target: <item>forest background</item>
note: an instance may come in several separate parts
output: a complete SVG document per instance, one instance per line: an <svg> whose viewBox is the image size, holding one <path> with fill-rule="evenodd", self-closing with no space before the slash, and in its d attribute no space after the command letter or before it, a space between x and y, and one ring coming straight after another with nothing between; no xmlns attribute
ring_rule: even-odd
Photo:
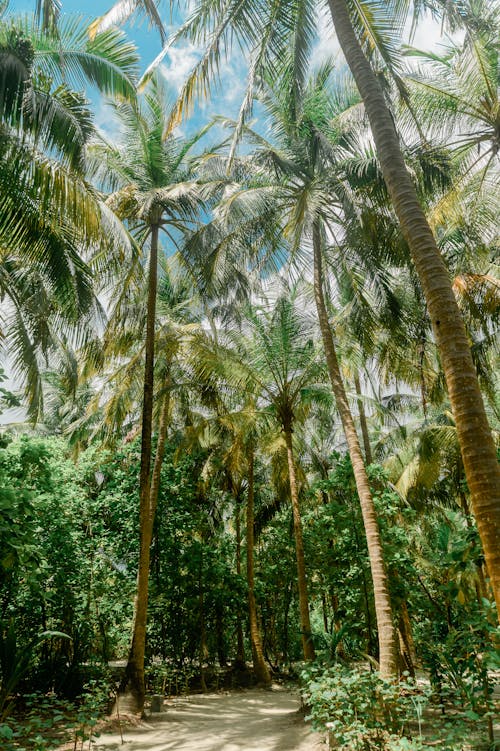
<svg viewBox="0 0 500 751"><path fill-rule="evenodd" d="M2 8L1 293L5 367L17 375L3 382L4 427L0 452L1 506L1 734L13 748L47 748L62 739L58 727L68 725L79 738L91 733L100 702L126 692L141 712L147 691L168 693L258 681L261 685L304 660L303 690L318 730L330 725L346 748L459 748L470 742L495 748L493 683L498 664L495 601L499 557L491 543L500 513L490 486L473 485L455 403L450 402L436 342L436 313L430 313L392 206L363 107L327 23L286 17L279 64L272 58L255 75L253 122L244 101L248 58L237 52L221 64L220 89L205 100L193 96L207 90L206 71L186 89L190 69L202 60L207 38L194 29L135 90L135 86L161 47L161 29L128 24L125 35L74 19L70 2L57 20L51 13L58 3L40 3L38 20L16 14L34 10L14 3ZM369 2L358 34L381 86L421 205L434 232L463 319L488 421L498 442L498 152L498 3L456 3L456 17L437 2L411 42L434 48L427 55L404 48L410 25L396 9ZM491 437L477 417L476 445L487 447ZM28 411L25 424L8 422L19 403ZM120 682L109 666L119 658L128 664ZM443 28L450 30L442 48L435 46Z"/></svg>

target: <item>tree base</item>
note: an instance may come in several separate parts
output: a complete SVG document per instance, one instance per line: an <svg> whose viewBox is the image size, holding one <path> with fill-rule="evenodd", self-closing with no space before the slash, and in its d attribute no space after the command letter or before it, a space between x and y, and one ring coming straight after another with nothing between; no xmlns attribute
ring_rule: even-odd
<svg viewBox="0 0 500 751"><path fill-rule="evenodd" d="M144 710L143 703L140 697L130 690L126 690L118 694L113 704L110 716L118 718L123 715L132 715L142 717Z"/></svg>

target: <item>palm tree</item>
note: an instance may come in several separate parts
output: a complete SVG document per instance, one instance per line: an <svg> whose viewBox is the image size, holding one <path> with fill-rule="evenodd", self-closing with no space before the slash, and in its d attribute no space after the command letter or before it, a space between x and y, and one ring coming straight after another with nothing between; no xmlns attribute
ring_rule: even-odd
<svg viewBox="0 0 500 751"><path fill-rule="evenodd" d="M145 354L142 407L141 459L139 486L140 494L140 549L136 605L133 634L126 674L127 685L130 689L137 710L142 711L144 703L144 666L150 549L156 503L154 496L160 469L155 465L152 478L151 473L156 311L160 234L164 233L174 249L182 233L192 228L202 203L200 190L192 178L192 167L189 160L189 153L202 136L203 131L187 141L172 136L162 139L169 106L165 88L157 77L151 83L141 104L122 102L113 106L123 126L122 144L113 147L105 144L96 146L93 151L95 178L104 180L114 190L107 202L118 216L127 223L141 248L143 255L149 249L144 350ZM118 294L111 321L120 319L128 292L126 282ZM127 276L133 279L133 269L126 269Z"/></svg>
<svg viewBox="0 0 500 751"><path fill-rule="evenodd" d="M246 511L246 569L248 593L248 608L253 667L258 683L267 686L271 684L271 675L265 660L261 632L259 623L255 593L255 514L254 510L255 502L255 487L254 472L258 413L255 404L250 400L246 400L240 410L225 410L220 416L220 421L231 435L229 449L225 454L223 459L226 469L233 475L246 475L247 494ZM243 485L243 476L241 476L238 484L241 492Z"/></svg>
<svg viewBox="0 0 500 751"><path fill-rule="evenodd" d="M304 242L313 241L314 295L330 378L353 466L365 524L371 563L379 631L381 672L388 677L397 675L397 643L392 621L388 582L375 510L354 421L341 374L324 295L323 260L325 249L325 228L336 222L344 222L343 215L351 209L352 198L346 171L337 167L337 175L332 170L337 160L359 159L353 134L358 123L346 125L349 110L355 110L359 100L347 91L345 99L338 91L334 95L327 85L333 68L327 63L303 87L296 84L293 60L283 66L282 75L277 82L267 77L259 98L271 120L270 141L249 128L244 128L244 135L258 146L250 158L260 167L266 169L267 180L258 182L258 172L236 200L234 186L227 199L222 201L220 212L227 220L231 213L244 216L248 222L254 212L264 218L266 212L278 216L292 251L299 249ZM336 197L336 206L332 206L332 196ZM377 274L371 270L372 279ZM238 166L236 174L242 173Z"/></svg>
<svg viewBox="0 0 500 751"><path fill-rule="evenodd" d="M247 450L247 486L246 529L246 560L248 595L248 604L253 663L255 674L259 683L270 686L271 680L271 675L264 658L262 638L257 615L257 608L255 596L255 576L254 557L255 541L254 484L254 449L251 434Z"/></svg>
<svg viewBox="0 0 500 751"><path fill-rule="evenodd" d="M296 245L305 233L312 231L314 296L330 380L350 456L361 506L370 559L379 637L380 667L382 675L391 678L397 675L397 647L393 623L388 581L377 518L360 444L341 372L324 293L325 282L323 268L326 228L330 219L328 215L334 191L346 212L350 209L344 185L332 185L332 158L336 145L345 148L349 137L348 131L333 140L332 128L338 127L337 123L346 113L335 113L328 105L329 93L326 85L330 71L326 65L301 92L295 83L273 88L273 101L282 103L281 118L277 106L272 109L277 120L276 131L287 135L282 139L287 153L289 174L294 163L293 185L295 194L288 229L295 236ZM302 214L297 214L300 205Z"/></svg>
<svg viewBox="0 0 500 751"><path fill-rule="evenodd" d="M241 574L241 549L240 506L246 488L246 572L248 596L249 633L252 653L253 670L259 684L266 686L271 684L271 675L265 660L255 592L255 488L254 471L257 448L268 425L258 410L253 395L249 394L246 386L236 388L224 378L227 356L226 350L219 347L215 316L211 310L210 317L213 340L204 333L194 338L189 355L191 366L190 384L204 410L210 409L210 415L201 417L197 433L203 433L205 446L210 444L210 453L219 457L214 466L223 468L222 482L234 499L236 522L236 553L237 573ZM238 645L236 666L245 668L243 636L239 614L237 620Z"/></svg>
<svg viewBox="0 0 500 751"><path fill-rule="evenodd" d="M314 659L315 654L311 636L308 590L305 562L296 462L293 435L296 424L312 399L324 398L324 388L315 385L315 379L323 377L312 338L311 322L299 314L295 302L296 291L291 291L278 298L272 310L248 308L242 317L242 332L234 334L239 343L233 348L220 348L218 359L211 349L207 348L202 367L208 370L217 368L227 381L239 389L246 388L260 409L269 409L274 419L282 430L287 461L289 489L293 515L297 568L300 618L304 659ZM251 452L249 462L249 502L253 506L253 482L253 461ZM251 523L248 518L247 535Z"/></svg>
<svg viewBox="0 0 500 751"><path fill-rule="evenodd" d="M398 135L381 86L364 52L354 29L346 0L328 0L337 37L360 92L371 127L385 181L404 236L407 242L424 294L441 359L454 416L473 508L482 542L497 605L500 609L500 553L497 542L500 535L500 474L495 449L476 374L464 325L450 281L448 272L418 198L416 189L405 163Z"/></svg>
<svg viewBox="0 0 500 751"><path fill-rule="evenodd" d="M115 248L115 256L124 258L130 244L123 229L85 179L85 150L95 131L86 100L62 81L61 52L69 38L64 33L59 41L58 58L50 56L48 49L53 42L52 36L35 29L29 20L9 22L0 18L0 51L3 73L0 89L0 246L1 250L0 295L5 301L4 333L10 350L14 352L14 365L19 375L25 378L29 408L32 418L39 418L43 404L40 369L42 360L64 334L79 332L80 339L101 311L92 289L92 272L105 251ZM136 56L133 46L124 43L120 33L114 32L98 39L92 53L81 43L68 50L69 65L65 72L73 82L87 76L94 82L99 81L108 92L135 95L131 77L135 69Z"/></svg>
<svg viewBox="0 0 500 751"><path fill-rule="evenodd" d="M378 53L393 74L402 93L406 96L394 59L395 47L391 40L404 23L407 6L398 2L383 3L375 2L357 3L352 8L346 0L328 0L328 7L338 41L359 90L372 131L381 168L402 233L407 243L423 292L441 359L458 433L472 504L483 546L499 612L500 608L500 554L497 543L500 533L500 470L464 325L453 291L447 269L419 199L415 185L405 162L399 136L381 83L370 60L372 53ZM256 4L250 1L235 5L229 0L222 4L218 1L200 3L173 39L187 37L195 43L207 45L204 53L185 83L177 104L171 113L170 128L176 124L197 96L205 96L217 74L221 51L235 39L249 52L250 65L248 90L240 111L240 124L235 133L237 139L251 109L252 91L267 67L276 65L291 46L294 50L296 81L303 81L315 35L316 3L298 3L292 10L287 2ZM469 14L456 11L455 20L466 22ZM437 2L438 10L447 12L449 4Z"/></svg>
<svg viewBox="0 0 500 751"><path fill-rule="evenodd" d="M314 258L314 288L318 315L332 387L341 419L353 468L357 490L360 501L370 561L374 592L375 608L378 628L381 676L388 678L396 677L398 670L398 655L392 613L388 577L385 565L379 527L363 456L349 403L345 389L338 360L324 296L322 274L323 246L321 229L317 221L313 227Z"/></svg>

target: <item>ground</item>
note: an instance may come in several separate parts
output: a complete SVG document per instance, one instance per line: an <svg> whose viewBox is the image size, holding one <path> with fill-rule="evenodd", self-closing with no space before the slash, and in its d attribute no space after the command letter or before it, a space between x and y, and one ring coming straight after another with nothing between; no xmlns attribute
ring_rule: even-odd
<svg viewBox="0 0 500 751"><path fill-rule="evenodd" d="M276 686L271 691L255 689L187 697L165 702L165 711L145 721L138 727L123 729L123 746L119 734L102 734L94 748L110 751L319 751L325 748L319 736L311 732L300 712L300 698L297 694Z"/></svg>

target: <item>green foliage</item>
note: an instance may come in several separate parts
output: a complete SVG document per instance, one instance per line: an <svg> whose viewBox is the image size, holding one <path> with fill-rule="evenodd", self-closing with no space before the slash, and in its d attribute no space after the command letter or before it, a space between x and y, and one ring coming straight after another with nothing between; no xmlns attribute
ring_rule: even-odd
<svg viewBox="0 0 500 751"><path fill-rule="evenodd" d="M425 693L413 683L390 684L366 669L351 669L338 665L326 669L322 666L314 665L302 672L301 677L303 684L302 697L310 712L309 716L315 729L321 731L327 729L333 736L333 748L355 751L410 749L416 750L423 747L420 739L413 739L410 725L420 716L427 699Z"/></svg>
<svg viewBox="0 0 500 751"><path fill-rule="evenodd" d="M14 622L10 623L7 628L0 620L0 719L4 719L9 714L12 704L8 704L8 700L28 671L34 659L36 650L45 640L54 638L61 639L67 639L68 635L56 631L43 633L31 643L23 646L22 650L18 648Z"/></svg>
<svg viewBox="0 0 500 751"><path fill-rule="evenodd" d="M337 603L331 616L338 626L344 624L343 644L348 656L375 655L376 646L371 576L365 535L350 457L337 455L332 456L334 466L327 479L317 481L310 490L313 497L321 496L323 503L316 505L304 517L304 535L307 555L318 575L318 594L327 592L328 601ZM408 581L414 571L408 548L408 530L414 518L413 512L403 505L399 496L391 487L382 468L376 464L368 468L370 485L379 520L385 557L390 574L391 592L394 603L406 600L408 593Z"/></svg>
<svg viewBox="0 0 500 751"><path fill-rule="evenodd" d="M466 618L459 629L451 629L446 636L423 644L422 649L423 662L429 673L430 680L437 702L444 707L459 707L466 712L470 719L477 719L495 711L493 701L494 680L492 672L500 667L500 655L495 646L499 630L488 625L482 617Z"/></svg>
<svg viewBox="0 0 500 751"><path fill-rule="evenodd" d="M91 745L92 740L99 737L96 726L109 699L109 688L106 683L92 682L86 686L81 698L77 703L58 699L55 695L28 694L23 697L23 704L16 714L0 725L0 739L3 739L2 751L50 751L60 747L62 743L72 741L75 748L83 748L84 741Z"/></svg>
<svg viewBox="0 0 500 751"><path fill-rule="evenodd" d="M67 454L68 449L62 440L22 437L0 450L0 475L2 486L0 538L3 556L0 571L0 593L6 617L14 624L18 648L24 654L42 630L62 631L72 638L70 642L53 639L40 647L24 672L21 684L76 696L88 680L103 674L105 661L125 657L128 646L128 631L132 618L138 547L137 475L139 466L139 446L135 442L112 454L90 447L75 466ZM152 594L148 633L148 653L179 667L196 662L199 654L200 592L205 593L203 604L210 656L216 655L219 648L228 655L227 632L234 632L236 615L245 599L245 582L234 571L234 541L218 521L226 499L219 491L205 497L198 480L204 457L202 453L175 458L176 447L170 444L166 451L152 553L151 586Z"/></svg>
<svg viewBox="0 0 500 751"><path fill-rule="evenodd" d="M2 414L3 408L10 408L20 406L20 402L19 397L12 393L11 391L0 385L0 414ZM6 380L5 370L0 366L0 384Z"/></svg>
<svg viewBox="0 0 500 751"><path fill-rule="evenodd" d="M257 560L255 591L262 615L265 644L269 654L273 656L276 663L286 665L302 659L301 631L298 616L298 601L296 579L296 564L291 511L288 507L280 511L266 528L265 533L259 543L259 552ZM259 488L257 495L258 500L261 504L266 498L266 488ZM312 629L316 631L313 618Z"/></svg>
<svg viewBox="0 0 500 751"><path fill-rule="evenodd" d="M233 569L234 542L219 525L219 517L226 499L218 494L206 496L197 479L204 458L203 454L185 455L174 461L174 449L171 445L167 450L162 473L162 487L159 499L152 552L151 581L152 599L148 629L148 653L171 661L178 668L198 660L201 611L200 595L203 594L203 616L205 620L209 655L217 654L220 639L226 640L225 631L234 627L234 616L239 607L239 601L245 597L245 584Z"/></svg>
<svg viewBox="0 0 500 751"><path fill-rule="evenodd" d="M95 537L93 530L94 515L99 516L99 508L88 502L84 479L69 457L65 456L66 448L62 441L22 437L0 450L0 474L3 480L1 535L3 555L0 572L0 589L3 605L3 618L14 623L19 650L26 651L42 631L58 631L68 635L72 640L54 639L42 645L28 670L31 685L47 690L55 687L72 695L79 692L85 679L84 673L93 669L80 667L91 658L107 658L108 626L111 611L117 617L117 603L99 598L114 585L107 561L98 551L103 540Z"/></svg>
<svg viewBox="0 0 500 751"><path fill-rule="evenodd" d="M327 667L315 664L302 671L301 677L303 685L302 694L303 700L307 706L314 730L330 733L330 748L348 751L371 751L377 749L393 751L406 749L416 751L438 747L444 751L455 751L459 748L483 748L481 737L485 736L485 720L488 714L482 716L470 709L462 712L452 712L447 716L437 714L432 704L432 688L407 678L396 684L387 683L365 667L351 668L339 665Z"/></svg>

